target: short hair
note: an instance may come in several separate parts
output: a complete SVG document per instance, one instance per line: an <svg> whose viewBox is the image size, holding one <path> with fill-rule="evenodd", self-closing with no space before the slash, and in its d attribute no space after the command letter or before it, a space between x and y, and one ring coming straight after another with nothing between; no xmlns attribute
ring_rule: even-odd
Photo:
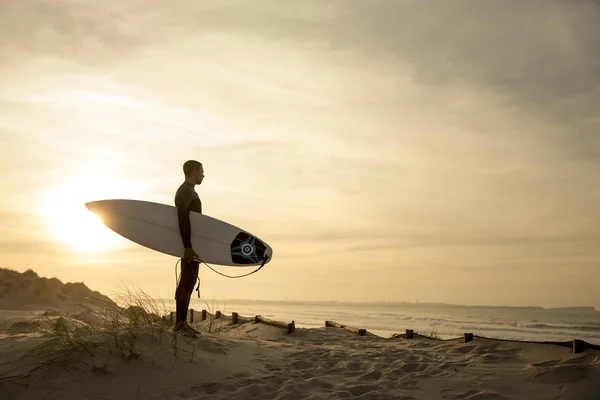
<svg viewBox="0 0 600 400"><path fill-rule="evenodd" d="M183 165L183 171L186 177L191 175L192 173L196 171L202 167L201 163L195 160L187 160Z"/></svg>

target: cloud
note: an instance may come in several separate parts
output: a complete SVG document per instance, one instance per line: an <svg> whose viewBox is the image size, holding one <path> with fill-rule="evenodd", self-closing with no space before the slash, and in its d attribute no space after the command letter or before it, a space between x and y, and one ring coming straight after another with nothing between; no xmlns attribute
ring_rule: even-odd
<svg viewBox="0 0 600 400"><path fill-rule="evenodd" d="M502 109L506 116L522 119L542 117L555 127L551 131L537 130L527 135L537 135L545 143L561 150L562 157L595 159L600 151L600 139L596 132L599 126L596 104L600 104L600 27L600 7L597 2L587 1L565 3L544 1L472 2L404 2L391 0L374 2L349 1L334 3L304 2L291 8L273 2L247 3L233 3L208 10L202 7L191 7L185 2L187 18L180 13L182 8L174 7L168 12L173 19L177 15L181 29L191 30L191 20L198 18L204 22L206 28L226 32L239 38L260 38L266 43L287 43L298 50L304 46L311 55L306 65L315 62L317 51L323 57L352 65L354 70L364 70L388 65L388 84L394 85L393 67L401 74L406 71L399 66L411 66L411 77L419 84L418 96L422 104L448 107L448 103L460 102L467 88L486 97L486 92L494 93L495 103L487 106ZM406 95L401 86L393 97L396 102ZM510 132L497 133L509 137L518 135L513 122ZM353 79L346 79L347 84L352 85ZM345 72L352 76L349 67Z"/></svg>
<svg viewBox="0 0 600 400"><path fill-rule="evenodd" d="M44 56L60 56L73 61L85 63L89 66L98 67L114 64L134 55L141 44L151 42L151 38L139 40L143 36L127 30L129 25L135 17L121 10L112 10L105 4L97 5L92 2L50 1L35 0L26 2L3 1L0 17L0 48L3 48L5 53L31 53ZM156 43L160 43L160 37L155 37Z"/></svg>
<svg viewBox="0 0 600 400"><path fill-rule="evenodd" d="M37 53L57 54L69 59L81 58L93 64L117 63L136 56L144 49L167 49L189 39L201 43L205 35L218 33L236 37L240 44L258 39L265 43L285 43L300 50L303 43L308 51L334 54L341 59L350 55L364 59L356 65L375 65L382 62L411 65L414 76L429 97L428 87L441 93L450 86L468 83L490 88L507 97L509 108L515 100L532 112L544 108L550 118L557 113L564 117L575 114L590 116L593 110L591 101L598 98L598 90L600 27L597 23L600 7L597 2L587 1L565 3L541 1L476 2L413 2L386 0L367 3L355 0L333 3L310 1L290 6L271 1L247 3L239 1L196 3L180 0L167 7L155 0L135 9L125 3L110 2L99 5L89 2L77 3L61 1L4 2L1 24L4 47L27 48ZM308 59L306 67L318 60Z"/></svg>
<svg viewBox="0 0 600 400"><path fill-rule="evenodd" d="M438 88L466 81L471 81L519 96L525 101L552 103L574 95L588 93L598 87L596 79L598 73L600 29L597 23L600 7L597 2L589 1L566 3L539 1L522 2L513 0L506 2L482 1L475 4L466 0L449 3L442 1L428 3L388 0L369 2L352 0L334 3L308 1L291 6L271 1L250 3L242 2L191 3L187 1L176 1L167 9L148 6L142 13L156 18L158 30L165 29L167 21L191 35L214 29L249 40L257 36L267 41L290 42L294 47L303 42L308 46L326 46L333 52L349 51L361 56L367 56L414 65L415 77L423 84Z"/></svg>
<svg viewBox="0 0 600 400"><path fill-rule="evenodd" d="M368 230L366 236L363 230L342 228L338 230L325 226L313 231L300 229L285 233L274 233L270 235L270 240L285 243L318 243L322 244L336 242L342 244L343 251L388 250L400 250L410 248L478 248L496 248L511 247L529 249L538 249L548 246L564 246L568 248L578 245L593 250L600 242L600 231L596 234L554 234L546 235L542 234L516 235L506 233L465 230L403 234L380 231Z"/></svg>
<svg viewBox="0 0 600 400"><path fill-rule="evenodd" d="M35 253L36 256L60 253L67 253L58 251L57 244L46 240L23 239L21 240L0 240L0 253L5 254L21 254L25 255Z"/></svg>

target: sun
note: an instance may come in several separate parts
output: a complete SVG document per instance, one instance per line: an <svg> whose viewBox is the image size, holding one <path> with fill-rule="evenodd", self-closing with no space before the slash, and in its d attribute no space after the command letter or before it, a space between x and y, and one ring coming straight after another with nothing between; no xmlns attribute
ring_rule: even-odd
<svg viewBox="0 0 600 400"><path fill-rule="evenodd" d="M104 252L117 249L125 245L123 238L104 225L99 217L89 212L83 204L67 204L57 203L48 205L46 216L50 230L51 238L68 246L73 250L80 252L89 253Z"/></svg>
<svg viewBox="0 0 600 400"><path fill-rule="evenodd" d="M124 238L108 228L102 222L101 218L89 211L85 206L85 202L102 198L91 195L90 187L84 182L75 182L55 189L43 194L38 211L43 218L50 239L67 246L73 251L84 253L99 253L111 251L128 246L129 242Z"/></svg>

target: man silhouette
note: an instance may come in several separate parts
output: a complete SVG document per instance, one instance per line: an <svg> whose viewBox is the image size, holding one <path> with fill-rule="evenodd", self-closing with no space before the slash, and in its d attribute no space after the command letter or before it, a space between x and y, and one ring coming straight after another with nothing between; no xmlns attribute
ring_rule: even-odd
<svg viewBox="0 0 600 400"><path fill-rule="evenodd" d="M199 185L203 181L204 175L203 165L199 162L194 160L188 160L183 165L183 169L185 180L178 189L175 196L175 204L177 208L179 228L185 250L181 265L180 279L175 292L176 306L176 321L173 331L191 337L196 337L200 333L187 324L187 319L188 309L191 297L199 272L199 265L198 256L192 247L191 236L190 211L202 213L202 205L198 195L195 189L195 185Z"/></svg>

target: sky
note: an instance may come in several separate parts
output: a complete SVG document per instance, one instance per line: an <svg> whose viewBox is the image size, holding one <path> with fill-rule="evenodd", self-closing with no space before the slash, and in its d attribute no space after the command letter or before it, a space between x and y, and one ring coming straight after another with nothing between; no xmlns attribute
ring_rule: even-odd
<svg viewBox="0 0 600 400"><path fill-rule="evenodd" d="M474 305L594 306L600 310L600 113L600 3L596 1L407 1L401 0L304 2L212 0L132 1L0 0L0 266L72 282L81 281L107 295L118 294L125 282L170 299L175 289L177 259L129 242L100 223L83 205L88 200L127 198L172 204L176 189L183 181L182 163L190 158L203 162L206 178L197 188L205 213L254 233L274 248L274 259L258 273L242 279L227 279L201 266L202 298L229 299L441 302ZM237 275L251 270L214 266L221 273Z"/></svg>

